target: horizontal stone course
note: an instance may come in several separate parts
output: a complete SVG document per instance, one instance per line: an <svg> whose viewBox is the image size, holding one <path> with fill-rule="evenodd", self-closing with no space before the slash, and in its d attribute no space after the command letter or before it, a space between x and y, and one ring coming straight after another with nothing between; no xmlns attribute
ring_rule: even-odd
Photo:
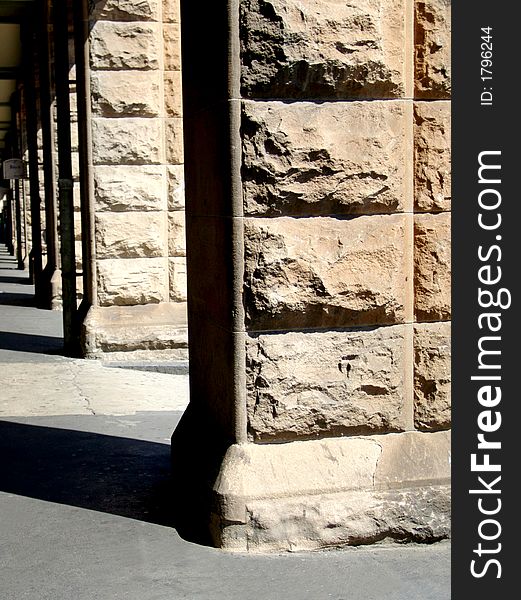
<svg viewBox="0 0 521 600"><path fill-rule="evenodd" d="M120 258L96 260L98 279L98 298L101 306L110 306L114 305L121 306L163 303L168 301L169 296L168 283L168 271L167 258L143 258L127 259Z"/></svg>
<svg viewBox="0 0 521 600"><path fill-rule="evenodd" d="M430 212L447 211L451 209L451 107L449 101L435 101L433 102L415 102L414 107L414 170L415 174L414 187L414 207L416 212Z"/></svg>
<svg viewBox="0 0 521 600"><path fill-rule="evenodd" d="M438 214L416 214L414 220L414 286L415 316L418 321L437 321L450 320L451 314L451 218L450 213L440 213Z"/></svg>
<svg viewBox="0 0 521 600"><path fill-rule="evenodd" d="M406 429L406 409L404 404L405 340L405 325L374 329L319 332L292 332L273 334L250 335L247 340L248 431L254 441L286 440L314 437L320 435L343 435L357 433L399 431Z"/></svg>
<svg viewBox="0 0 521 600"><path fill-rule="evenodd" d="M181 71L181 53L180 32L180 28L178 24L164 24L163 27L164 53L164 71Z"/></svg>
<svg viewBox="0 0 521 600"><path fill-rule="evenodd" d="M91 13L91 21L103 20L120 21L145 21L149 20L154 21L158 20L159 16L159 12L160 0L98 0L92 2L93 6Z"/></svg>
<svg viewBox="0 0 521 600"><path fill-rule="evenodd" d="M168 212L168 241L169 257L181 257L186 256L185 216L184 211Z"/></svg>
<svg viewBox="0 0 521 600"><path fill-rule="evenodd" d="M339 545L357 545L385 540L427 542L437 541L450 536L450 436L448 432L424 433L408 433L301 441L288 444L234 444L228 449L214 487L214 512L211 528L215 543L230 550L256 552L314 549Z"/></svg>
<svg viewBox="0 0 521 600"><path fill-rule="evenodd" d="M129 22L125 23L104 21L98 21L92 27L90 39L91 43L90 47L91 65L92 69L127 70L141 70L158 69L160 65L161 34L160 25L156 23L138 22Z"/></svg>
<svg viewBox="0 0 521 600"><path fill-rule="evenodd" d="M167 250L167 235L166 212L101 212L96 215L96 254L98 258L145 258L166 256Z"/></svg>
<svg viewBox="0 0 521 600"><path fill-rule="evenodd" d="M138 116L142 117L159 116L161 111L161 97L160 74L156 71L93 71L91 75L91 97L93 114L100 116Z"/></svg>
<svg viewBox="0 0 521 600"><path fill-rule="evenodd" d="M355 3L347 3L340 0L330 0L326 5L320 0L272 0L268 3L261 0L241 0L241 47L243 95L250 97L289 98L394 98L403 96L405 92L406 13L404 0L359 0Z"/></svg>
<svg viewBox="0 0 521 600"><path fill-rule="evenodd" d="M168 71L164 73L164 93L165 109L167 117L182 117L182 76L180 71Z"/></svg>
<svg viewBox="0 0 521 600"><path fill-rule="evenodd" d="M182 257L176 257L172 258L169 258L169 290L170 294L169 297L171 302L186 302L187 298L187 281L186 262L186 258Z"/></svg>
<svg viewBox="0 0 521 600"><path fill-rule="evenodd" d="M167 202L165 194L166 186L166 175L163 167L154 165L133 166L123 165L93 167L96 211L158 211L167 209Z"/></svg>
<svg viewBox="0 0 521 600"><path fill-rule="evenodd" d="M450 98L451 92L451 0L415 0L415 98Z"/></svg>
<svg viewBox="0 0 521 600"><path fill-rule="evenodd" d="M444 323L428 323L416 324L414 328L414 412L415 428L430 431L450 428L451 424L451 325L449 321Z"/></svg>
<svg viewBox="0 0 521 600"><path fill-rule="evenodd" d="M92 135L95 142L93 146L93 160L95 165L134 165L161 164L163 155L162 124L160 119L150 118L146 119L140 118L128 118L92 118Z"/></svg>
<svg viewBox="0 0 521 600"><path fill-rule="evenodd" d="M408 138L410 116L401 102L329 103L324 104L302 103L285 104L280 102L244 103L242 123L243 141L243 166L242 171L245 213L251 215L308 215L388 213L406 210L412 204L406 171L412 147L412 140Z"/></svg>
<svg viewBox="0 0 521 600"><path fill-rule="evenodd" d="M165 119L165 135L166 157L166 163L173 165L179 165L183 164L184 157L183 136L183 122L182 118Z"/></svg>
<svg viewBox="0 0 521 600"><path fill-rule="evenodd" d="M168 199L168 210L184 210L185 202L184 169L182 165L167 165Z"/></svg>
<svg viewBox="0 0 521 600"><path fill-rule="evenodd" d="M406 222L404 215L387 215L342 220L324 217L307 218L245 219L245 303L247 328L251 330L264 330L325 327L350 327L367 325L403 323L407 273L405 256Z"/></svg>

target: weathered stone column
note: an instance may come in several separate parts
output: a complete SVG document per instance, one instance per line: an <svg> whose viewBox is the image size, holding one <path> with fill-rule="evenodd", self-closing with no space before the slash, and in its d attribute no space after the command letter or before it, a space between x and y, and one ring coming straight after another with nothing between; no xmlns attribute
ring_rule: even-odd
<svg viewBox="0 0 521 600"><path fill-rule="evenodd" d="M184 226L181 200L182 126L180 107L180 69L178 12L159 0L129 0L122 2L108 0L95 3L90 19L90 92L92 100L91 137L94 185L96 297L84 323L84 350L87 356L94 357L109 353L112 358L139 358L154 353L157 358L187 358L186 304L177 273L181 271L184 252Z"/></svg>
<svg viewBox="0 0 521 600"><path fill-rule="evenodd" d="M51 26L49 10L49 2L45 0L39 5L39 76L40 120L41 124L43 173L42 181L44 186L43 193L45 201L45 217L46 263L42 276L45 288L46 307L56 311L62 307L60 259L58 232L58 214L56 181L57 170L55 150L56 138L52 105L53 99L53 91L51 87L51 52L49 32Z"/></svg>
<svg viewBox="0 0 521 600"><path fill-rule="evenodd" d="M215 545L238 550L311 548L339 544L356 544L385 539L431 541L449 535L449 437L447 431L447 340L445 326L415 325L424 301L442 305L449 294L443 265L433 271L426 255L435 246L442 263L450 250L446 222L431 226L446 215L413 215L430 186L419 174L438 179L446 159L445 140L421 126L421 105L415 103L414 3L410 0L358 0L354 3L281 0L234 0L200 8L188 0L182 2L190 346L191 406L173 440L174 465L187 477L195 455L204 474L192 467L191 484L201 498L200 483L212 484L210 528ZM422 291L422 277L430 278L441 288ZM208 438L203 450L193 438ZM438 365L429 365L429 353L437 356ZM449 37L446 30L440 42L445 50ZM446 319L434 310L428 320ZM212 52L200 53L201 39Z"/></svg>

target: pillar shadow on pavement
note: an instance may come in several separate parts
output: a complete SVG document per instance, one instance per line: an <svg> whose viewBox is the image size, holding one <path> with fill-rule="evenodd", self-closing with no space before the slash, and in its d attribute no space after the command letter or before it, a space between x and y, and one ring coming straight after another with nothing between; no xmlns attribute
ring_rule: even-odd
<svg viewBox="0 0 521 600"><path fill-rule="evenodd" d="M63 353L63 339L58 337L49 336L0 331L0 349L5 350L10 350L20 352L28 352L42 354L59 354Z"/></svg>
<svg viewBox="0 0 521 600"><path fill-rule="evenodd" d="M173 485L170 476L170 445L88 432L30 425L0 420L0 491L56 503L104 512L161 525L174 526L172 506Z"/></svg>
<svg viewBox="0 0 521 600"><path fill-rule="evenodd" d="M0 305L16 306L35 307L35 300L34 296L27 293L16 293L2 292L0 295Z"/></svg>

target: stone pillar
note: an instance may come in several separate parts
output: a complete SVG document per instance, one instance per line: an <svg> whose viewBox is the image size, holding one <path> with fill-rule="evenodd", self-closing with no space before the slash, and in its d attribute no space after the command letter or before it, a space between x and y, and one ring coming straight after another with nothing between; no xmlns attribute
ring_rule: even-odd
<svg viewBox="0 0 521 600"><path fill-rule="evenodd" d="M43 274L47 307L53 310L59 310L62 304L61 291L61 280L58 231L58 216L56 180L57 170L55 147L56 138L54 118L52 105L54 96L51 84L52 62L50 36L51 21L49 11L49 2L46 0L40 3L39 36L39 77L40 117L42 137L43 182L44 186L43 195L45 199L45 234L47 254L47 259Z"/></svg>
<svg viewBox="0 0 521 600"><path fill-rule="evenodd" d="M24 49L24 91L28 170L28 186L30 198L30 219L31 237L30 264L30 274L35 286L35 297L38 304L42 303L44 299L44 292L42 278L43 263L42 250L42 227L41 218L42 206L40 194L40 175L38 145L38 109L36 91L35 53L35 39L34 24L30 23L22 30Z"/></svg>
<svg viewBox="0 0 521 600"><path fill-rule="evenodd" d="M183 295L175 291L184 251L182 202L180 198L182 151L182 130L179 93L180 67L178 17L167 2L164 9L160 0L130 0L123 2L109 0L95 3L90 19L90 90L92 101L91 137L94 186L95 239L97 284L97 294L84 324L84 351L88 357L97 357L109 352L112 359L151 357L168 359L187 358L186 326L186 306ZM172 276L176 281L175 286L170 283Z"/></svg>
<svg viewBox="0 0 521 600"><path fill-rule="evenodd" d="M436 312L449 296L446 263L450 245L446 213L414 215L426 195L446 177L446 106L425 106L413 98L419 87L419 37L419 17L412 0L393 0L319 3L312 0L232 0L201 9L187 0L182 2L183 80L185 91L185 128L191 405L172 441L174 465L200 499L209 484L209 526L215 545L238 550L282 550L365 543L382 539L432 541L449 535L448 338L445 322L447 312ZM446 26L437 40L446 54L449 35ZM184 508L204 507L191 498ZM212 52L200 53L201 39ZM204 449L196 440L206 437Z"/></svg>
<svg viewBox="0 0 521 600"><path fill-rule="evenodd" d="M450 0L415 0L415 23L416 43L415 47L414 160L415 187L414 204L415 254L415 272L414 383L414 423L418 430L432 432L449 428L451 423L450 386L450 330L451 308L450 303L451 265L450 232L451 191L450 134L450 103L451 85L450 62Z"/></svg>

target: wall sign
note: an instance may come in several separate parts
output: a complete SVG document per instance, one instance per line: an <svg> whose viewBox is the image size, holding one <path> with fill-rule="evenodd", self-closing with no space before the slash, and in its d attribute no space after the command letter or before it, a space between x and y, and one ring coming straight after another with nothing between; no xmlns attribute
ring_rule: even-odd
<svg viewBox="0 0 521 600"><path fill-rule="evenodd" d="M13 158L3 161L3 179L22 179L24 176L24 165L22 159Z"/></svg>

